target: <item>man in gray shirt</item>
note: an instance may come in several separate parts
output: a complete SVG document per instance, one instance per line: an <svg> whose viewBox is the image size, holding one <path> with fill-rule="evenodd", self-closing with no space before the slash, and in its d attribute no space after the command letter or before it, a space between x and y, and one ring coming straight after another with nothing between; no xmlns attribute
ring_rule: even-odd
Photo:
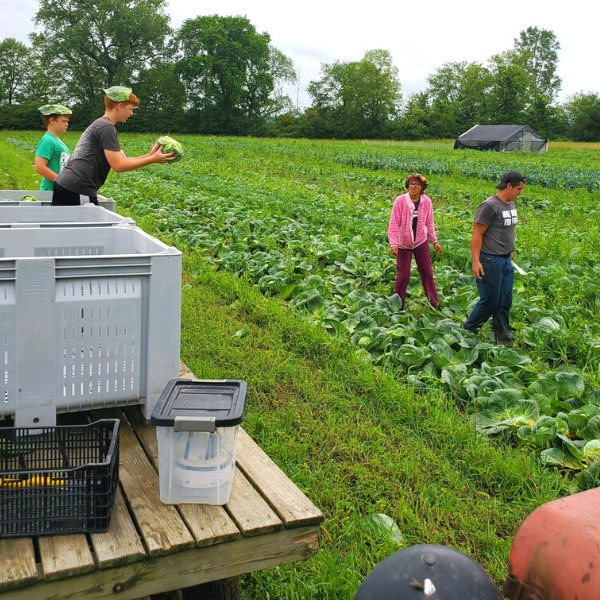
<svg viewBox="0 0 600 600"><path fill-rule="evenodd" d="M509 321L509 315L512 302L513 280L513 269L512 262L515 239L515 228L517 221L516 198L522 194L525 183L525 177L517 171L508 171L503 174L500 183L496 186L499 191L480 205L476 211L471 242L472 266L480 298L464 325L465 329L474 333L491 317L496 343L511 347L511 333Z"/></svg>
<svg viewBox="0 0 600 600"><path fill-rule="evenodd" d="M53 185L52 205L79 205L91 202L97 204L97 192L104 184L111 169L119 173L134 170L153 163L164 163L175 158L173 153L164 154L156 142L148 155L131 158L126 157L119 143L116 123L124 123L131 115L140 102L129 88L116 86L105 90L104 100L106 109L104 116L96 120L85 130L67 164L56 178Z"/></svg>

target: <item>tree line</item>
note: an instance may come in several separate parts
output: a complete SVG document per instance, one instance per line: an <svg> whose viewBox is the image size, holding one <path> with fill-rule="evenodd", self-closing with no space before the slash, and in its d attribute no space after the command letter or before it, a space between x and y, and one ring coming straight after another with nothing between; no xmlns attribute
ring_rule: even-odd
<svg viewBox="0 0 600 600"><path fill-rule="evenodd" d="M300 87L301 78L291 59L274 47L267 32L259 32L246 17L211 15L186 20L178 30L172 29L165 0L107 0L91 5L83 0L40 0L35 22L42 32L31 34L29 46L10 37L0 41L0 129L33 129L42 127L37 107L55 101L72 107L71 129L83 129L103 111L103 88L129 84L141 101L136 117L123 126L123 130L346 139L367 138L400 139L454 138L476 124L529 124L546 137L600 142L600 94L582 91L558 103L561 81L557 74L559 42L552 31L531 27L521 32L511 49L490 58L487 62L454 62L443 64L427 80L426 90L403 97L397 68L389 51L378 49L367 51L361 60L322 63L320 77L306 84L312 105L303 109L284 92L285 85Z"/></svg>

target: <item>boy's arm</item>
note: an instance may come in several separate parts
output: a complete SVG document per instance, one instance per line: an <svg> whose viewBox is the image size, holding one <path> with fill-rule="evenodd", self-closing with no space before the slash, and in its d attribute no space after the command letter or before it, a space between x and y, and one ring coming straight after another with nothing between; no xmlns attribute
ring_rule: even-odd
<svg viewBox="0 0 600 600"><path fill-rule="evenodd" d="M48 159L41 156L36 156L35 158L34 167L35 171L43 177L50 181L54 181L58 174L47 167Z"/></svg>
<svg viewBox="0 0 600 600"><path fill-rule="evenodd" d="M132 171L154 163L166 163L175 158L174 153L163 154L162 152L153 151L152 153L138 157L126 157L122 150L116 151L104 150L106 158L110 166L115 172L120 173Z"/></svg>

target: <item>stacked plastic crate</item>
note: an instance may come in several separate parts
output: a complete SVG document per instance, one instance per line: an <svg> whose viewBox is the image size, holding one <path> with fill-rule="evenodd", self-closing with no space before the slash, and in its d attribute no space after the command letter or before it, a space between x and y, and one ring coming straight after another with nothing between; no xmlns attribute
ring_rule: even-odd
<svg viewBox="0 0 600 600"><path fill-rule="evenodd" d="M16 427L54 426L57 412L81 411L101 407L140 404L145 418L149 420L157 400L168 381L178 376L179 366L181 303L181 253L135 227L131 220L96 206L72 207L41 206L34 202L20 203L16 197L13 201L0 202L0 393L0 417L14 415ZM0 190L0 199L8 194Z"/></svg>

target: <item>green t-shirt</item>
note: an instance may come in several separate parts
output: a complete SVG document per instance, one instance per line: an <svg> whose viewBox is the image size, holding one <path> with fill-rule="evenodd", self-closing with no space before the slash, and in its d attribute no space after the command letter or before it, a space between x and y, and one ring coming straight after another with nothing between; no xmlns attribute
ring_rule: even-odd
<svg viewBox="0 0 600 600"><path fill-rule="evenodd" d="M36 156L44 158L48 160L47 165L49 169L58 174L66 164L70 154L69 148L59 139L49 132L47 132L38 143L36 151ZM53 187L53 182L43 177L40 190L52 191Z"/></svg>

